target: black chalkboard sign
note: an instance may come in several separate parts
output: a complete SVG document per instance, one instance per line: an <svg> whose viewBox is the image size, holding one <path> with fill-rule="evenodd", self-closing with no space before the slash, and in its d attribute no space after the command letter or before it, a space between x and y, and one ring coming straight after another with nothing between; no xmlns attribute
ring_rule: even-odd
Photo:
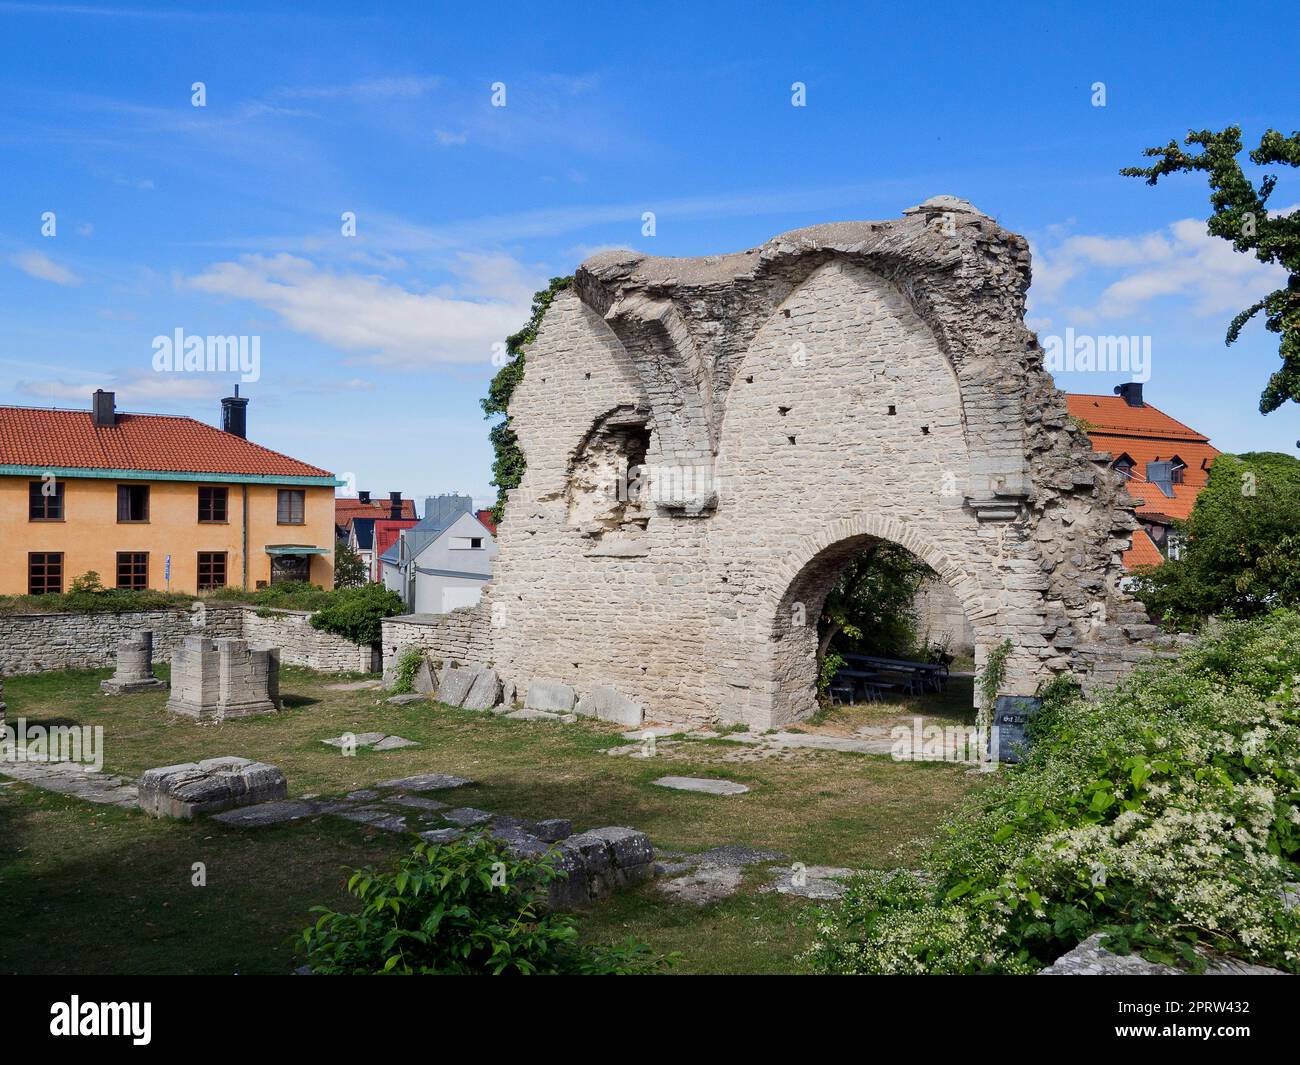
<svg viewBox="0 0 1300 1065"><path fill-rule="evenodd" d="M1041 698L1029 696L1004 695L997 698L990 744L997 761L1009 763L1019 762L1023 753L1028 749L1029 743L1026 730L1028 723L1041 707Z"/></svg>

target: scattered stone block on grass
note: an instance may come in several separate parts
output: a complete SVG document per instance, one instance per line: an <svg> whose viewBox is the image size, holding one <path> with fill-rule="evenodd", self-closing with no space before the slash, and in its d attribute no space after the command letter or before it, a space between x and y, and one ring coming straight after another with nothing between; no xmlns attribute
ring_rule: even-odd
<svg viewBox="0 0 1300 1065"><path fill-rule="evenodd" d="M465 835L463 830L447 828L420 832L418 837L427 842L438 844L449 843Z"/></svg>
<svg viewBox="0 0 1300 1065"><path fill-rule="evenodd" d="M570 685L554 680L535 679L530 682L524 703L524 709L565 713L573 710L575 705L575 691Z"/></svg>
<svg viewBox="0 0 1300 1065"><path fill-rule="evenodd" d="M420 702L428 702L430 698L426 695L417 693L405 693L389 697L384 701L390 704L397 705L407 705Z"/></svg>
<svg viewBox="0 0 1300 1065"><path fill-rule="evenodd" d="M147 770L140 778L138 799L141 809L153 816L190 820L199 815L286 798L287 784L283 773L278 767L237 757L223 757Z"/></svg>
<svg viewBox="0 0 1300 1065"><path fill-rule="evenodd" d="M743 794L750 790L748 786L733 781L718 779L675 776L665 776L652 781L655 785L671 789L720 796Z"/></svg>
<svg viewBox="0 0 1300 1065"><path fill-rule="evenodd" d="M414 692L426 696L436 696L438 689L438 682L437 677L427 655L422 655L414 676L412 682Z"/></svg>
<svg viewBox="0 0 1300 1065"><path fill-rule="evenodd" d="M443 670L439 681L436 698L442 703L455 707L461 707L472 690L478 671L468 667L448 667Z"/></svg>
<svg viewBox="0 0 1300 1065"><path fill-rule="evenodd" d="M426 773L380 782L374 787L412 792L452 789L466 786L476 783L472 779L439 773Z"/></svg>
<svg viewBox="0 0 1300 1065"><path fill-rule="evenodd" d="M128 694L165 687L164 682L154 676L152 661L153 635L151 631L145 630L118 644L114 676L101 682L101 689L108 694Z"/></svg>
<svg viewBox="0 0 1300 1065"><path fill-rule="evenodd" d="M657 885L658 890L677 900L702 906L733 895L740 887L744 875L740 866L718 866L701 868L682 876L660 881Z"/></svg>
<svg viewBox="0 0 1300 1065"><path fill-rule="evenodd" d="M211 819L234 827L259 827L267 825L279 824L312 816L320 811L313 803L299 800L285 800L262 803L250 806L241 807L214 814Z"/></svg>
<svg viewBox="0 0 1300 1065"><path fill-rule="evenodd" d="M464 709L484 711L492 709L501 701L501 681L496 671L489 668L482 668L476 674L468 692L460 704Z"/></svg>
<svg viewBox="0 0 1300 1065"><path fill-rule="evenodd" d="M551 721L563 723L574 723L577 719L576 714L563 714L555 712L525 708L505 713L505 717L512 720L533 721Z"/></svg>
<svg viewBox="0 0 1300 1065"><path fill-rule="evenodd" d="M366 732L357 734L344 734L337 737L327 738L320 742L340 749L348 746L349 736L353 747L358 747L372 746L385 738L385 734L380 732Z"/></svg>
<svg viewBox="0 0 1300 1065"><path fill-rule="evenodd" d="M1169 965L1148 961L1137 954L1119 955L1105 949L1101 944L1102 934L1098 933L1085 940L1044 969L1040 970L1039 975L1185 975L1185 971ZM1205 975L1287 975L1280 970L1214 955L1207 967Z"/></svg>
<svg viewBox="0 0 1300 1065"><path fill-rule="evenodd" d="M384 799L387 804L400 806L432 812L447 809L449 804L440 801L419 796L398 794L389 796Z"/></svg>
<svg viewBox="0 0 1300 1065"><path fill-rule="evenodd" d="M416 742L399 736L390 735L383 738L372 745L372 750L377 751L385 751L412 747L420 745Z"/></svg>
<svg viewBox="0 0 1300 1065"><path fill-rule="evenodd" d="M644 721L644 708L642 704L620 693L611 687L602 685L597 685L576 703L576 713L628 726L638 726Z"/></svg>
<svg viewBox="0 0 1300 1065"><path fill-rule="evenodd" d="M494 815L490 812L468 807L461 807L444 811L442 815L445 819L461 827L469 827L484 824L492 820Z"/></svg>
<svg viewBox="0 0 1300 1065"><path fill-rule="evenodd" d="M764 887L763 891L821 900L840 898L846 889L841 880L854 874L855 870L844 868L820 866L807 866L797 870L789 867L776 871L771 883Z"/></svg>

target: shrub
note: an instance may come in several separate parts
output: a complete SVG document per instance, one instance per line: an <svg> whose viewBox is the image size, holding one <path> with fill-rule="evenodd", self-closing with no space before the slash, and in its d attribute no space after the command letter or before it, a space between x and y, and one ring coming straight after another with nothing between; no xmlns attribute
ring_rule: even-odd
<svg viewBox="0 0 1300 1065"><path fill-rule="evenodd" d="M397 694L410 693L414 688L414 679L424 656L424 651L418 647L412 646L404 649L398 657L394 669L394 683L392 689L393 693Z"/></svg>
<svg viewBox="0 0 1300 1065"><path fill-rule="evenodd" d="M611 947L580 945L573 917L544 911L541 905L547 884L558 875L550 864L511 858L500 842L484 835L474 835L441 846L422 842L398 862L395 872L354 871L347 884L348 892L362 902L360 913L338 913L320 906L312 909L321 915L300 940L313 974L615 974L645 972L661 964L644 945L630 941Z"/></svg>
<svg viewBox="0 0 1300 1065"><path fill-rule="evenodd" d="M1266 618L1227 624L1184 653L1179 663L1142 668L1106 697L1088 702L1064 683L1049 687L1025 762L1005 770L953 818L930 850L921 875L858 878L840 903L818 912L817 937L805 960L818 972L1028 972L1037 970L1097 931L1111 949L1202 969L1205 948L1300 973L1300 908L1286 910L1283 893L1300 875L1300 612L1280 611Z"/></svg>
<svg viewBox="0 0 1300 1065"><path fill-rule="evenodd" d="M330 604L314 614L310 620L312 627L340 635L360 644L376 643L381 637L382 619L405 612L405 606L400 596L378 584L368 584L360 587L334 590Z"/></svg>

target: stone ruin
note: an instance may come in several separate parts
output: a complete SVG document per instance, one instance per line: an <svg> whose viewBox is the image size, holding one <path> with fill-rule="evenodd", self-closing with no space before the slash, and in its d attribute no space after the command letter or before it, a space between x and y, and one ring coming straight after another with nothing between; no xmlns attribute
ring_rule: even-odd
<svg viewBox="0 0 1300 1065"><path fill-rule="evenodd" d="M286 799L288 782L279 767L238 757L227 756L147 770L140 778L138 786L138 802L141 809L152 816L191 820L200 815L211 814L233 808Z"/></svg>
<svg viewBox="0 0 1300 1065"><path fill-rule="evenodd" d="M243 639L189 636L173 654L171 670L171 693L166 706L170 710L202 720L218 721L276 711L280 706L278 678L281 655L278 648L252 647Z"/></svg>
<svg viewBox="0 0 1300 1065"><path fill-rule="evenodd" d="M434 653L463 662L491 663L506 687L523 692L539 679L559 681L583 692L612 688L662 720L742 722L759 729L782 727L815 711L817 624L824 598L847 562L877 540L900 544L934 568L971 623L978 669L1004 640L1012 644L1001 691L1026 695L1054 673L1071 672L1087 686L1115 680L1150 649L1139 646L1157 632L1121 585L1135 502L1077 424L1044 367L1044 352L1023 319L1031 272L1028 244L964 201L944 196L927 201L892 221L831 223L785 233L749 251L690 259L662 259L629 251L602 253L584 263L547 310L508 410L527 464L521 486L509 492L492 579L468 626L463 609L417 638Z"/></svg>
<svg viewBox="0 0 1300 1065"><path fill-rule="evenodd" d="M108 694L127 694L164 687L163 682L154 676L152 662L153 632L145 630L118 644L117 651L117 661L114 676L101 682L101 689Z"/></svg>

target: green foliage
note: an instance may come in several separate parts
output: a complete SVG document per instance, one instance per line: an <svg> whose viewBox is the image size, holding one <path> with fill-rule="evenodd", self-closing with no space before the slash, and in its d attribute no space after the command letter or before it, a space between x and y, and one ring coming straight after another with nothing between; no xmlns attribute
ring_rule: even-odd
<svg viewBox="0 0 1300 1065"><path fill-rule="evenodd" d="M0 596L0 615L24 613L112 613L187 608L194 600L194 596L150 590L140 591L103 588L96 573L92 571L72 580L69 592L38 595Z"/></svg>
<svg viewBox="0 0 1300 1065"><path fill-rule="evenodd" d="M318 610L333 604L338 593L326 590L317 585L301 581L283 581L269 584L265 587L249 590L236 587L227 587L205 594L201 598L224 602L241 603L272 609L297 610Z"/></svg>
<svg viewBox="0 0 1300 1065"><path fill-rule="evenodd" d="M356 587L367 583L368 577L365 562L358 552L354 551L346 540L339 540L336 544L334 563L334 584L335 588Z"/></svg>
<svg viewBox="0 0 1300 1065"><path fill-rule="evenodd" d="M1220 455L1213 464L1206 487L1201 490L1189 519L1180 527L1180 557L1140 572L1135 590L1150 612L1171 627L1194 628L1208 617L1254 617L1280 606L1300 605L1300 461L1280 453L1249 453L1238 456Z"/></svg>
<svg viewBox="0 0 1300 1065"><path fill-rule="evenodd" d="M573 277L557 277L551 279L547 287L534 294L529 320L521 330L506 339L507 359L490 382L487 396L479 401L486 419L498 417L503 419L489 430L489 437L494 453L492 484L498 488L497 500L492 509L492 521L498 523L502 520L507 491L521 483L525 467L525 458L510 423L508 407L516 387L523 378L525 366L525 348L535 340L542 319L557 293L571 287Z"/></svg>
<svg viewBox="0 0 1300 1065"><path fill-rule="evenodd" d="M885 540L868 547L851 561L827 595L819 622L819 690L824 693L836 670L844 664L842 652L875 654L890 657L913 653L916 641L914 598L922 581L937 576L931 568L904 548Z"/></svg>
<svg viewBox="0 0 1300 1065"><path fill-rule="evenodd" d="M855 879L843 900L816 914L817 937L805 960L815 972L1020 973L1036 971L1096 932L1109 948L1200 970L1205 963L1203 948L1300 973L1300 908L1287 910L1282 891L1300 877L1300 612L1280 611L1263 618L1228 623L1170 664L1142 668L1102 700L1086 701L1064 681L1048 686L1025 761L1003 770L949 822L918 873L875 874Z"/></svg>
<svg viewBox="0 0 1300 1065"><path fill-rule="evenodd" d="M394 667L394 683L392 689L393 694L401 694L413 692L414 687L414 679L424 655L424 651L420 647L409 646L400 653Z"/></svg>
<svg viewBox="0 0 1300 1065"><path fill-rule="evenodd" d="M311 616L310 623L315 628L343 636L359 644L372 644L380 641L383 619L403 613L406 607L398 594L378 584L368 583L359 587L339 589L332 593L332 602Z"/></svg>
<svg viewBox="0 0 1300 1065"><path fill-rule="evenodd" d="M430 974L624 974L649 972L659 964L645 945L629 941L616 946L581 945L573 917L544 911L546 885L558 875L548 861L534 862L511 857L500 842L484 835L473 835L441 846L421 842L388 873L356 870L347 882L348 891L363 904L359 913L340 913L316 906L319 919L302 933L301 943L313 975Z"/></svg>
<svg viewBox="0 0 1300 1065"><path fill-rule="evenodd" d="M89 571L75 578L70 583L70 593L74 594L99 593L105 591L99 575L96 571Z"/></svg>
<svg viewBox="0 0 1300 1065"><path fill-rule="evenodd" d="M1259 402L1261 413L1270 413L1288 400L1300 402L1300 210L1286 215L1268 213L1267 202L1278 180L1274 175L1265 175L1258 188L1245 176L1237 156L1242 152L1241 130L1234 125L1216 133L1209 130L1189 131L1183 143L1202 147L1200 154L1185 152L1174 139L1164 146L1147 148L1144 155L1160 160L1149 167L1123 168L1120 174L1145 178L1153 187L1161 177L1176 173L1202 171L1208 175L1213 213L1207 221L1208 234L1230 241L1237 252L1252 252L1260 262L1279 265L1288 271L1287 284L1241 312L1232 320L1225 343L1234 344L1246 322L1263 310L1267 329L1280 335L1281 368L1272 374ZM1282 164L1300 167L1300 131L1287 137L1269 128L1249 157L1256 166Z"/></svg>
<svg viewBox="0 0 1300 1065"><path fill-rule="evenodd" d="M993 708L1006 674L1006 664L1013 647L1011 640L1007 638L989 653L977 682L986 715Z"/></svg>

